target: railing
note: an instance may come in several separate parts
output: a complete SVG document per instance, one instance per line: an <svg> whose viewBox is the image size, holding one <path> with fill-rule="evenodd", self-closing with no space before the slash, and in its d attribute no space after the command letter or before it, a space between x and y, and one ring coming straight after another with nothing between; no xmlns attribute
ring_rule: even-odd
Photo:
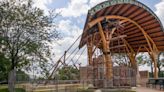
<svg viewBox="0 0 164 92"><path fill-rule="evenodd" d="M30 79L29 78L27 79L21 80L17 80L15 85L17 85L14 87L18 88L22 88L26 90L26 92L82 92L79 90L84 89L87 87L87 84L84 84L84 82L79 80L48 80Z"/></svg>
<svg viewBox="0 0 164 92"><path fill-rule="evenodd" d="M146 84L147 87L157 88L158 85L160 88L160 90L164 90L164 78L160 78L154 79L156 78L150 78Z"/></svg>

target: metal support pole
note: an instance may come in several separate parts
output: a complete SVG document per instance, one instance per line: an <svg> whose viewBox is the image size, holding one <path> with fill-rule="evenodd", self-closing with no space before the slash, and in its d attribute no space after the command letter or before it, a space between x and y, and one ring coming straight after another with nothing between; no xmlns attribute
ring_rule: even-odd
<svg viewBox="0 0 164 92"><path fill-rule="evenodd" d="M66 55L67 51L65 51L64 54L64 59L63 62L65 66L66 64Z"/></svg>

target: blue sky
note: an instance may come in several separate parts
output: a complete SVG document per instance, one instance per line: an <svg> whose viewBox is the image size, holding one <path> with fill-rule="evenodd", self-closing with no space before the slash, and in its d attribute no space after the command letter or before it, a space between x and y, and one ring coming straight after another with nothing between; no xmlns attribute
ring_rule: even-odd
<svg viewBox="0 0 164 92"><path fill-rule="evenodd" d="M56 20L56 24L57 22L58 26L57 30L62 33L63 39L57 42L59 43L57 45L56 42L52 43L52 46L53 50L51 51L54 51L56 56L54 57L54 61L56 61L64 52L68 47L68 46L72 44L75 39L82 33L83 27L85 22L88 9L89 9L99 3L107 0L34 0L35 6L40 7L38 8L44 9L47 14L48 9L49 10L56 9L55 11L57 12L61 12L61 16L59 16ZM148 7L154 11L164 24L164 0L137 0L143 3L148 6ZM85 61L87 60L86 51L85 53L81 59L80 61L84 61L82 62L84 65L88 62ZM148 69L146 68L142 67L144 68L142 69ZM78 43L75 45L78 46Z"/></svg>
<svg viewBox="0 0 164 92"><path fill-rule="evenodd" d="M86 4L88 4L92 1L96 4L94 4L89 7L96 5L97 3L95 2L99 2L104 1L106 0L47 0L52 2L48 3L45 4L45 5L48 9L52 10L50 9L58 9L65 8L67 9L70 5L71 7L71 2L77 1L75 2L79 1L80 4L80 1L86 1ZM73 22L73 24L77 25L78 27L83 28L86 16L86 13L85 13L81 14L81 15L77 17L71 16L64 16L63 18L63 16L57 19L61 20L64 19L62 20L66 20L68 19ZM154 11L156 11L155 5L159 3L160 3L161 0L137 0L145 4L146 5ZM82 20L82 23L78 23L80 22L76 20ZM87 8L86 11L87 13Z"/></svg>
<svg viewBox="0 0 164 92"><path fill-rule="evenodd" d="M54 8L58 8L67 7L68 6L68 2L71 0L53 0L53 2L52 3L47 5L47 7L51 9ZM150 7L153 6L161 1L159 0L137 0L143 3L153 9L155 9L155 7ZM101 1L102 0L100 0L100 1Z"/></svg>

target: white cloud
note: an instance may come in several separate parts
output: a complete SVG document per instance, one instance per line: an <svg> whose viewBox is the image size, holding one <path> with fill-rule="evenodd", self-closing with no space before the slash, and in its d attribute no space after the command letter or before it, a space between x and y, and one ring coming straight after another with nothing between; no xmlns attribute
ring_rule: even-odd
<svg viewBox="0 0 164 92"><path fill-rule="evenodd" d="M69 2L67 7L63 7L63 8L56 9L56 12L61 12L61 15L64 17L76 17L74 18L84 15L86 15L89 9L94 6L98 4L99 3L104 2L102 1L107 1L105 0L70 0L70 2Z"/></svg>
<svg viewBox="0 0 164 92"><path fill-rule="evenodd" d="M47 14L49 10L49 7L48 9L47 5L52 3L54 0L33 0L34 4L34 6L39 8L43 10L45 10L43 11Z"/></svg>
<svg viewBox="0 0 164 92"><path fill-rule="evenodd" d="M57 30L63 34L63 39L58 41L58 44L55 43L57 42L53 42L51 45L52 49L52 53L53 52L55 53L54 62L56 62L64 53L64 51L68 49L79 36L82 32L82 29L81 29L71 21L67 19L68 20L63 20L59 21ZM78 61L83 62L82 65L86 65L87 61L86 62L87 57L85 52ZM71 50L67 53L67 57L76 47L78 47L80 40L80 38L75 44ZM80 54L80 52L75 56L74 60L78 60L77 59ZM69 60L66 62L70 62ZM74 55L73 53L72 57Z"/></svg>
<svg viewBox="0 0 164 92"><path fill-rule="evenodd" d="M57 30L59 30L62 35L63 33L65 37L66 36L76 37L82 33L82 29L81 29L71 21L69 20L61 20L58 24L58 26Z"/></svg>
<svg viewBox="0 0 164 92"><path fill-rule="evenodd" d="M69 46L73 43L74 40L75 42L75 38L76 40L79 36L80 35L82 34L82 29L80 29L77 25L73 24L70 20L61 20L59 23L59 25L57 29L58 30L62 33L60 34L64 34L62 35L64 36L62 40L59 41L59 45L60 43L63 47L61 48L64 48L66 50L68 47ZM76 46L78 46L78 43L76 43ZM66 43L67 45L68 46L65 45Z"/></svg>
<svg viewBox="0 0 164 92"><path fill-rule="evenodd" d="M64 17L78 17L82 15L87 13L87 11L89 8L88 3L87 5L88 1L89 0L72 0L68 3L68 7L60 8L55 11L57 12L61 12L61 15Z"/></svg>
<svg viewBox="0 0 164 92"><path fill-rule="evenodd" d="M156 11L155 12L162 22L164 25L164 0L161 0L161 2L155 5Z"/></svg>
<svg viewBox="0 0 164 92"><path fill-rule="evenodd" d="M108 1L106 0L90 0L89 5L90 3L90 7L93 7L98 4L104 1Z"/></svg>
<svg viewBox="0 0 164 92"><path fill-rule="evenodd" d="M64 38L58 42L61 45L57 45L56 43L52 45L53 47L53 51L54 51L56 55L55 60L59 59L61 55L62 56L63 55L65 50L67 50L70 45L75 41L82 32L82 28L81 30L75 23L68 19L66 20L61 20L59 21L57 30L59 30L63 35L64 33ZM70 0L70 2L69 2L67 7L57 9L56 12L61 12L61 15L64 17L72 17L78 19L77 22L83 24L82 22L85 22L85 19L81 20L80 19L80 18L82 15L86 15L88 11L88 9L89 9L99 3L104 1L106 0ZM87 64L87 53L86 50L79 60L82 64L83 66ZM73 48L74 48L78 47L80 40L80 38L78 41ZM76 55L75 60L77 60L77 59L81 52L80 52ZM68 56L73 49L67 54ZM79 18L77 18L78 16Z"/></svg>

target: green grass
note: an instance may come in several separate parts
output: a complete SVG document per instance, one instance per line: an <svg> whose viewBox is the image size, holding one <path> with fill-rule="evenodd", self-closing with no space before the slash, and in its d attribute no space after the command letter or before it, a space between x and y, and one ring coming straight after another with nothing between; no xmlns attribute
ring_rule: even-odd
<svg viewBox="0 0 164 92"><path fill-rule="evenodd" d="M24 89L20 88L16 88L15 91L16 92L26 92ZM0 92L9 92L7 88L2 88L4 89L0 89Z"/></svg>
<svg viewBox="0 0 164 92"><path fill-rule="evenodd" d="M92 90L82 89L84 90L79 90L76 92L95 92Z"/></svg>
<svg viewBox="0 0 164 92"><path fill-rule="evenodd" d="M0 92L10 92L8 90L8 86L6 85L0 85ZM16 88L15 91L16 92L26 92L24 89L20 88Z"/></svg>
<svg viewBox="0 0 164 92"><path fill-rule="evenodd" d="M79 90L76 92L94 92L94 89L91 89L81 88L76 89Z"/></svg>

